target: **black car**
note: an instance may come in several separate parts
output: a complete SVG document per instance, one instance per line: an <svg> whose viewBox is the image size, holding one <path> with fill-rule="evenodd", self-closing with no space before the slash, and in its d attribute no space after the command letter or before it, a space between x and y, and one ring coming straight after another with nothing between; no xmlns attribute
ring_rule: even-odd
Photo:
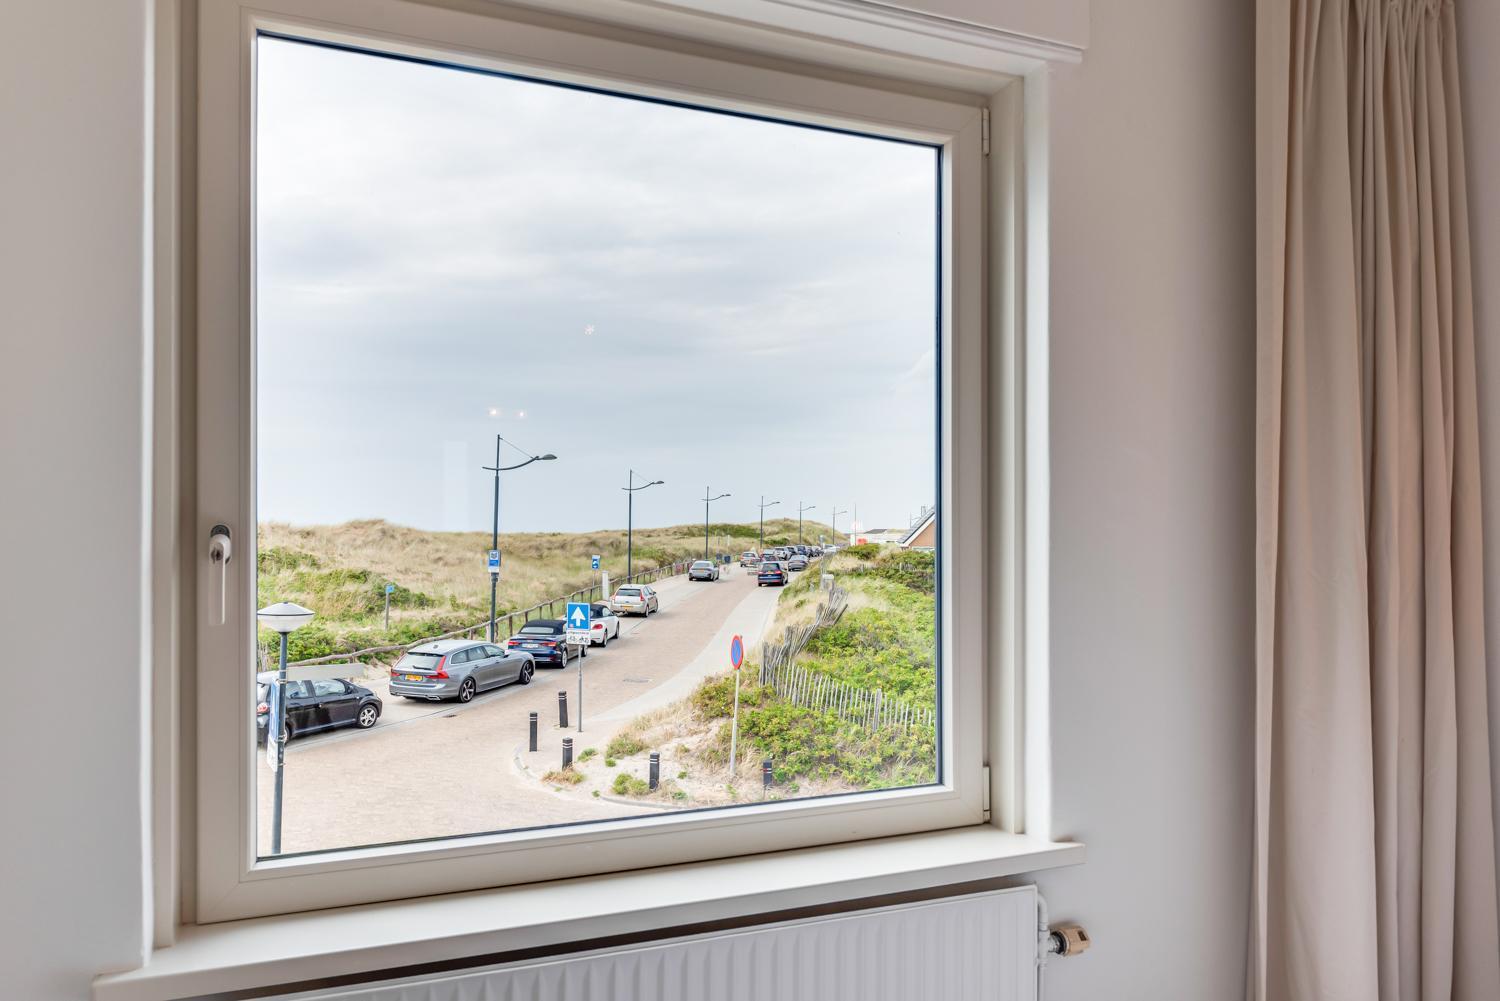
<svg viewBox="0 0 1500 1001"><path fill-rule="evenodd" d="M565 667L569 659L587 657L587 645L574 645L566 642L566 624L562 619L537 619L527 623L507 641L507 650L519 651L530 655L537 666Z"/></svg>
<svg viewBox="0 0 1500 1001"><path fill-rule="evenodd" d="M757 576L757 586L783 586L788 583L788 574L782 562L772 561L766 561L761 564Z"/></svg>
<svg viewBox="0 0 1500 1001"><path fill-rule="evenodd" d="M288 681L286 688L286 709L285 728L288 738L325 730L351 726L366 729L374 726L383 710L383 702L374 692L364 686L340 679L310 681ZM257 741L264 742L270 714L270 683L277 675L273 672L263 672L257 675Z"/></svg>

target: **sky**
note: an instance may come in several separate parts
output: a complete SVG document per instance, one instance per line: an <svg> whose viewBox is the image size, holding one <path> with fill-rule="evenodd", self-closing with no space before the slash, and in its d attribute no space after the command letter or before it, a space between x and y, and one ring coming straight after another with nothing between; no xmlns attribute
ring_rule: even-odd
<svg viewBox="0 0 1500 1001"><path fill-rule="evenodd" d="M755 521L762 496L772 518L811 504L811 520L842 510L838 527L900 527L935 500L937 151L930 147L822 131L261 37L257 43L256 312L258 519L320 525L370 517L437 531L490 528L495 435L504 435L503 466L546 452L559 457L502 475L501 531L573 531L625 526L627 475L665 482L634 497L637 526L702 522L704 489L733 495L712 505L713 521Z"/></svg>

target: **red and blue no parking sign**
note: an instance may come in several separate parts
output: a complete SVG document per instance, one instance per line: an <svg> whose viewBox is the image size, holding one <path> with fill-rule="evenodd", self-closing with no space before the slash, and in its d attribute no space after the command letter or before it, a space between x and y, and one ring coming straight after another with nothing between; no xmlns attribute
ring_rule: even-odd
<svg viewBox="0 0 1500 1001"><path fill-rule="evenodd" d="M741 668L744 658L744 644L741 635L735 635L732 639L730 646L730 660L732 668L737 671Z"/></svg>

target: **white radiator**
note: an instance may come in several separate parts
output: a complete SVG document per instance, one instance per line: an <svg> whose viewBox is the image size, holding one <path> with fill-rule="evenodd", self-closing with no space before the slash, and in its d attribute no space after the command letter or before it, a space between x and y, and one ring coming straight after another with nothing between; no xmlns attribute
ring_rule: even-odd
<svg viewBox="0 0 1500 1001"><path fill-rule="evenodd" d="M633 946L490 966L437 975L283 996L283 1001L322 999L349 1001L925 1001L1037 1001L1038 902L1035 887L1024 887L640 944Z"/></svg>

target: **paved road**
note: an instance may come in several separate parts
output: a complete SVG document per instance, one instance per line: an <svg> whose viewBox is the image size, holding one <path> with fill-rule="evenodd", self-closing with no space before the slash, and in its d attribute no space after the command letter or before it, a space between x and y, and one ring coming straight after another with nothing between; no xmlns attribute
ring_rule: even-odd
<svg viewBox="0 0 1500 1001"><path fill-rule="evenodd" d="M468 705L419 703L387 696L383 723L368 731L344 730L297 739L288 748L282 851L296 852L468 834L654 812L645 807L561 796L517 771L514 762L518 751L524 752L529 711L538 711L542 725L538 753L522 755L536 772L557 766L562 736L573 736L577 749L603 746L616 729L638 714L687 694L699 678L725 667L729 634L739 632L753 645L770 617L779 589L756 589L753 578L738 569L717 583L690 583L680 578L661 582L661 611L648 618L624 619L621 637L562 670L541 668L531 686L514 685L481 695ZM273 776L261 754L257 770L261 845L269 847ZM572 730L557 730L557 691L567 691ZM579 663L584 671L584 733L575 730Z"/></svg>

